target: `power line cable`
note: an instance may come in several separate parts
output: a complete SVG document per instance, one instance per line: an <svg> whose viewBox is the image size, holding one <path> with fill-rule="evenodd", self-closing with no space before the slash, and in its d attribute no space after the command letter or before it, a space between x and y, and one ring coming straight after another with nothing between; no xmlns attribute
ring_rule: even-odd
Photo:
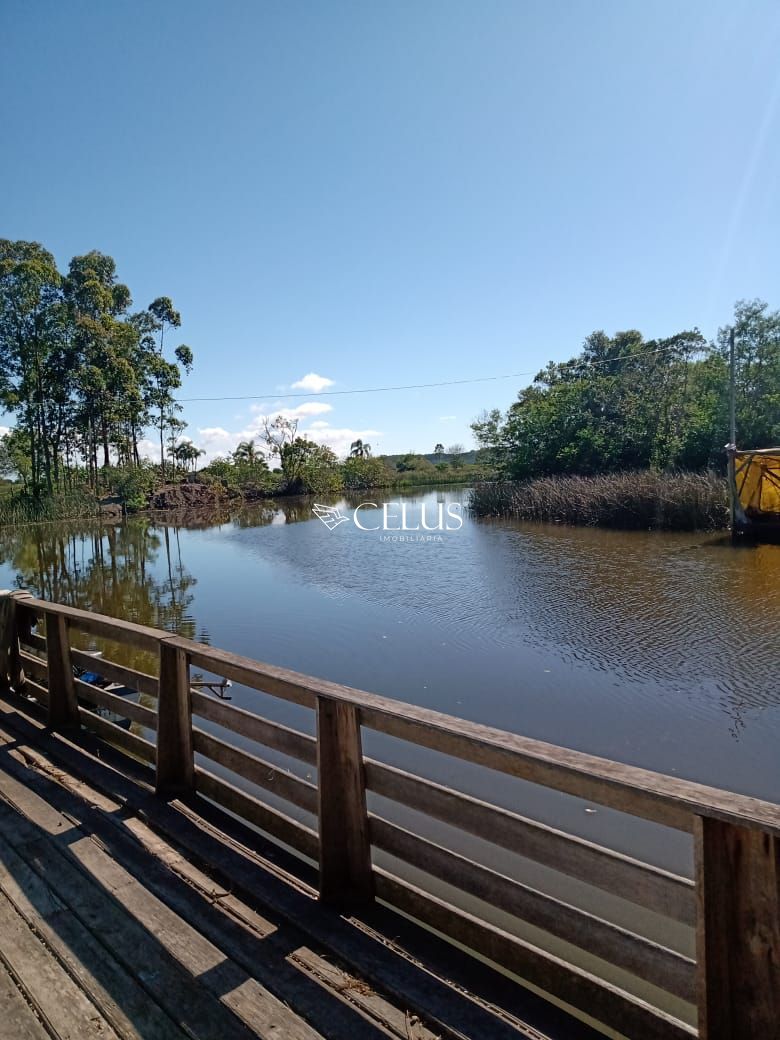
<svg viewBox="0 0 780 1040"><path fill-rule="evenodd" d="M512 378L526 378L537 374L539 369L530 371L417 384L397 385L302 393L263 393L248 395L179 398L180 403L235 401L249 401L270 399L279 400L289 400L318 397L340 396L427 389L505 380ZM591 367L607 365L626 360L634 360L641 357L677 350L676 346L669 346L586 363Z"/></svg>

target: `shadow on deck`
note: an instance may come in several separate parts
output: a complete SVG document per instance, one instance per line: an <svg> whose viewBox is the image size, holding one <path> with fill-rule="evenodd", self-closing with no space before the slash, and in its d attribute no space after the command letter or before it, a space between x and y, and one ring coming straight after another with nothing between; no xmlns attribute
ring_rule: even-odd
<svg viewBox="0 0 780 1040"><path fill-rule="evenodd" d="M388 908L378 906L359 919L341 915L316 901L316 873L201 797L165 803L154 796L147 771L84 732L63 736L46 729L26 702L7 693L0 702L0 1038L53 1038L242 1040L251 1037L297 1040L392 1037L413 1040L436 1038L590 1040L597 1035L575 1019Z"/></svg>

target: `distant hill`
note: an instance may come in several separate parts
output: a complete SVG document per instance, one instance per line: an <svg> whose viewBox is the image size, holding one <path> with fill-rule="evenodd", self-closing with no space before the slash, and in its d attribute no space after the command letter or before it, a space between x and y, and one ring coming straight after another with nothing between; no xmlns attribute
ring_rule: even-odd
<svg viewBox="0 0 780 1040"><path fill-rule="evenodd" d="M440 462L450 462L454 456L446 452L440 455L436 455L433 453L422 453L421 457L425 459L434 465ZM477 450L473 449L462 453L458 456L464 464L472 464L476 462ZM393 465L393 466L408 453L404 452L398 454L378 456L382 459Z"/></svg>

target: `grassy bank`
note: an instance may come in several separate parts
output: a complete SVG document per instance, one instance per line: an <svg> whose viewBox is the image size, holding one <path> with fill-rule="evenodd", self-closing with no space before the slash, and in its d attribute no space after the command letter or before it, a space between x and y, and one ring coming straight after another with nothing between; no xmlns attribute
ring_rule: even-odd
<svg viewBox="0 0 780 1040"><path fill-rule="evenodd" d="M94 494L84 489L58 492L51 495L34 496L19 490L10 491L0 497L0 525L10 525L62 520L95 516L99 514L99 504Z"/></svg>
<svg viewBox="0 0 780 1040"><path fill-rule="evenodd" d="M729 520L727 487L723 477L712 472L679 472L663 473L647 470L592 476L553 476L519 483L503 482L479 483L472 493L470 507L476 516L503 516L526 520L633 529L686 530L713 530L727 528Z"/></svg>

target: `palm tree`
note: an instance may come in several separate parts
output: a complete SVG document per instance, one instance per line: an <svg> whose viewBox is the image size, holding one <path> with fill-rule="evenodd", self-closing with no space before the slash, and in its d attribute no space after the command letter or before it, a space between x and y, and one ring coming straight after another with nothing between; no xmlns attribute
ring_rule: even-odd
<svg viewBox="0 0 780 1040"><path fill-rule="evenodd" d="M444 447L442 443L436 443L434 450L434 454L437 458L441 459L441 457L444 453Z"/></svg>
<svg viewBox="0 0 780 1040"><path fill-rule="evenodd" d="M243 462L252 465L256 463L263 457L255 442L254 438L246 441L240 442L233 453L233 457L236 462Z"/></svg>
<svg viewBox="0 0 780 1040"><path fill-rule="evenodd" d="M192 463L193 473L196 467L198 458L206 452L197 448L190 442L185 441L176 446L173 450L172 453L176 461L185 467Z"/></svg>
<svg viewBox="0 0 780 1040"><path fill-rule="evenodd" d="M350 457L357 458L369 458L371 454L371 445L359 438L350 445Z"/></svg>

